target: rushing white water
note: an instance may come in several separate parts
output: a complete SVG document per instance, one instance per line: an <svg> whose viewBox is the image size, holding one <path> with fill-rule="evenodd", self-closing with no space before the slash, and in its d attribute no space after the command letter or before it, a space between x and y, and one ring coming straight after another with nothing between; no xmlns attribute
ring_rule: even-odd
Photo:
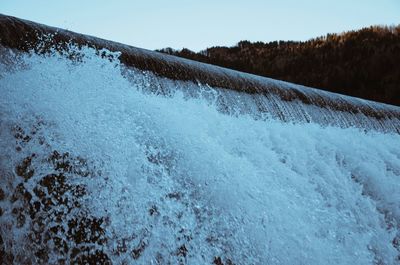
<svg viewBox="0 0 400 265"><path fill-rule="evenodd" d="M93 177L80 178L69 172L65 174L70 182L86 185L86 195L78 201L93 218L103 218L101 241L92 242L77 240L60 230L54 234L66 241L68 248L64 254L66 262L73 262L77 255L72 248L91 253L100 249L113 263L154 264L398 264L399 249L400 201L400 135L322 126L316 124L284 123L256 112L257 108L246 113L226 109L229 105L220 106L219 97L227 97L227 92L201 85L167 80L163 81L169 92L160 94L153 86L155 75L125 68L117 61L100 58L92 49L85 49L83 61L72 61L54 53L49 56L21 55L18 66L3 65L0 80L0 159L0 183L6 198L1 201L0 231L4 242L3 251L13 254L16 264L28 259L40 264L36 252L43 247L48 252L47 263L58 263L60 252L53 250L55 244L50 240L31 246L29 234L36 224L29 217L17 227L13 210L19 201L9 199L18 183L22 183L27 191L33 190L49 170L47 158L54 150L87 160ZM30 165L35 174L24 181L18 170L18 163L35 152ZM16 126L26 134L31 131L29 141L15 136ZM76 209L66 215L60 225L68 231L70 217ZM32 192L31 202L40 195ZM235 93L245 100L248 95ZM49 220L47 225L51 226L55 221Z"/></svg>

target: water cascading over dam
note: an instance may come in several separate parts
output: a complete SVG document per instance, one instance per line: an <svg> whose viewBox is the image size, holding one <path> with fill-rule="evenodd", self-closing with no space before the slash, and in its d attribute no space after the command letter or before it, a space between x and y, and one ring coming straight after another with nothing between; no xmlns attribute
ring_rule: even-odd
<svg viewBox="0 0 400 265"><path fill-rule="evenodd" d="M233 264L400 264L400 108L208 65L71 32L0 14L0 264Z"/></svg>

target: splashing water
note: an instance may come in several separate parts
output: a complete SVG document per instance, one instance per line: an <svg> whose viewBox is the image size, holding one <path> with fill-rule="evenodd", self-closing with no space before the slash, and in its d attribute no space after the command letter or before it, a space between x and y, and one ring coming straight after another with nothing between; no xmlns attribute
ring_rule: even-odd
<svg viewBox="0 0 400 265"><path fill-rule="evenodd" d="M229 104L229 97L241 98L246 103L248 95L189 82L173 81L123 66L114 58L119 55L103 51L106 57L91 49L85 48L77 52L81 55L72 60L56 53L44 56L33 54L16 56L12 64L2 61L0 83L0 162L1 252L6 263L83 263L95 260L101 263L133 264L397 264L400 248L400 135L366 132L353 128L322 127L312 123L284 123L248 107L245 112Z"/></svg>

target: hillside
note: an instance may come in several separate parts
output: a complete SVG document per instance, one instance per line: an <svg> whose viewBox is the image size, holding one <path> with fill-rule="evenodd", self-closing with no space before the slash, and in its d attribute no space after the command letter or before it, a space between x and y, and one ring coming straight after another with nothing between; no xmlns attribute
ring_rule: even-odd
<svg viewBox="0 0 400 265"><path fill-rule="evenodd" d="M400 59L400 25L391 27L373 26L356 31L351 31L338 34L330 34L303 42L295 41L276 41L267 43L259 42L240 41L235 47L211 47L198 53L185 49L179 51L168 48L162 49L158 51L190 59L217 65L263 76L283 80L335 92L400 106L400 68L398 63Z"/></svg>

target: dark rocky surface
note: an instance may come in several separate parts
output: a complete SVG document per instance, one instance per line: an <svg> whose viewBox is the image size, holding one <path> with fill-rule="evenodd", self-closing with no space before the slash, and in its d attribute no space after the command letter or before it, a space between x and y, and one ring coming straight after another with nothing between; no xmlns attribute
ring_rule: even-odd
<svg viewBox="0 0 400 265"><path fill-rule="evenodd" d="M7 126L11 140L16 163L10 168L0 163L0 182L4 184L0 190L0 248L0 264L120 264L143 263L143 255L152 240L152 227L161 225L176 230L176 250L160 249L153 258L158 264L174 264L171 259L183 265L187 263L188 257L196 253L191 244L197 232L181 228L175 219L179 220L181 216L192 214L195 203L185 191L174 191L160 195L160 200L152 203L148 208L143 210L150 218L148 223L138 224L137 233L128 234L124 237L115 236L110 225L113 220L107 215L99 216L86 201L96 196L88 191L87 183L98 182L107 185L107 176L88 159L74 155L69 152L55 150L52 144L44 136L51 125L38 118L32 126L17 124ZM148 161L163 170L167 167L165 162L166 156L158 152L148 152ZM160 212L163 203L175 203L183 210L176 213ZM217 235L210 235L204 243L219 249L224 241ZM207 221L208 211L196 208L195 215L199 225ZM208 257L210 264L235 264L229 259ZM157 176L148 179L157 186Z"/></svg>
<svg viewBox="0 0 400 265"><path fill-rule="evenodd" d="M90 210L83 206L82 202L87 194L85 184L79 184L79 178L98 178L102 176L96 176L95 170L86 159L72 155L67 152L61 153L55 150L49 152L45 157L42 149L41 156L31 151L31 142L41 145L44 150L49 149L49 145L40 137L36 137L43 125L43 121L38 121L28 132L18 125L12 126L12 133L15 140L15 148L16 152L25 154L15 167L14 172L7 172L8 179L1 179L3 181L13 182L7 190L0 189L0 200L10 202L5 212L10 212L11 222L7 222L5 219L1 222L3 226L0 232L0 241L1 245L0 258L3 264L111 264L109 256L102 249L106 243L104 218L99 218L91 215ZM7 234L8 229L21 230L24 242L13 241ZM27 252L20 252L22 248L18 250L17 245L25 245ZM44 167L47 169L37 173L34 168L39 169ZM8 225L13 225L7 229L3 229ZM50 256L58 258L50 260Z"/></svg>

